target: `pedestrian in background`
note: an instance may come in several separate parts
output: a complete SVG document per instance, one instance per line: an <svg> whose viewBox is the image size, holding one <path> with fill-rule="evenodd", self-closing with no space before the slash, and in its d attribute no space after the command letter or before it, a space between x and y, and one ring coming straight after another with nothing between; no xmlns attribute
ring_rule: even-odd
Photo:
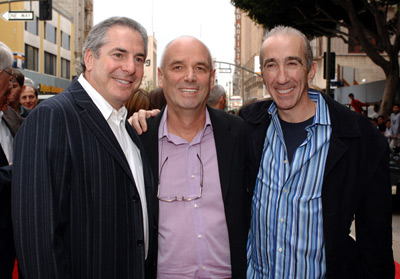
<svg viewBox="0 0 400 279"><path fill-rule="evenodd" d="M166 103L166 100L162 88L156 88L149 93L150 107L151 110L156 109L160 110L165 107Z"/></svg>
<svg viewBox="0 0 400 279"><path fill-rule="evenodd" d="M10 94L8 98L9 103L9 107L10 107L21 116L21 117L26 118L31 110L25 107L19 102L21 93L25 88L24 81L25 83L25 77L23 73L16 69L13 69L13 73L16 78L16 80L12 85L11 93Z"/></svg>
<svg viewBox="0 0 400 279"><path fill-rule="evenodd" d="M352 93L351 92L348 96L351 100L350 106L351 104L351 106L354 110L355 111L359 113L362 113L363 109L363 106L368 107L368 104L362 102L357 99L354 98L354 94Z"/></svg>
<svg viewBox="0 0 400 279"><path fill-rule="evenodd" d="M124 104L127 109L127 118L129 118L132 116L134 112L138 112L141 109L148 110L150 107L150 102L148 94L144 89L139 88Z"/></svg>
<svg viewBox="0 0 400 279"><path fill-rule="evenodd" d="M29 85L25 85L25 87L22 91L20 97L20 103L25 107L31 110L32 110L37 106L38 102L38 91L36 87Z"/></svg>
<svg viewBox="0 0 400 279"><path fill-rule="evenodd" d="M207 105L210 105L208 106L218 109L223 110L225 109L226 101L226 93L224 87L220 85L216 84L210 92L210 94L208 98Z"/></svg>

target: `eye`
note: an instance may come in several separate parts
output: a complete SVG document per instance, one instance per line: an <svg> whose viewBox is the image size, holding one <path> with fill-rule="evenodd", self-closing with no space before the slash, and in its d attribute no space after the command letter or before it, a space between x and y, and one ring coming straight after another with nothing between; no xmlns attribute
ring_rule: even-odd
<svg viewBox="0 0 400 279"><path fill-rule="evenodd" d="M278 67L279 66L275 63L267 63L265 66L266 69L270 71L273 71L277 69Z"/></svg>
<svg viewBox="0 0 400 279"><path fill-rule="evenodd" d="M135 62L142 64L144 63L144 58L140 56L136 57L135 58Z"/></svg>
<svg viewBox="0 0 400 279"><path fill-rule="evenodd" d="M113 55L114 57L119 58L123 57L123 54L119 52L118 53L114 53Z"/></svg>
<svg viewBox="0 0 400 279"><path fill-rule="evenodd" d="M202 66L197 66L195 69L196 71L201 72L205 72L206 71L206 67Z"/></svg>
<svg viewBox="0 0 400 279"><path fill-rule="evenodd" d="M172 70L177 71L184 69L183 68L183 66L179 65L175 65L171 67Z"/></svg>
<svg viewBox="0 0 400 279"><path fill-rule="evenodd" d="M287 66L289 68L293 69L297 68L301 65L298 61L294 60L290 61L288 61Z"/></svg>

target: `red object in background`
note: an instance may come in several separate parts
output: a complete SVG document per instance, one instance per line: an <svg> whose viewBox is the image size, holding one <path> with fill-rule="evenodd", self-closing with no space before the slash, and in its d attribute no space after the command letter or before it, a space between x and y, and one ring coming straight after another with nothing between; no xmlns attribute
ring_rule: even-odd
<svg viewBox="0 0 400 279"><path fill-rule="evenodd" d="M395 271L396 269L395 275L395 279L400 279L400 263L399 265L396 261L395 264ZM17 261L15 261L15 265L13 273L13 279L18 279L18 268Z"/></svg>
<svg viewBox="0 0 400 279"><path fill-rule="evenodd" d="M17 261L16 259L14 268L13 272L12 279L17 279L19 278L18 273L18 266Z"/></svg>

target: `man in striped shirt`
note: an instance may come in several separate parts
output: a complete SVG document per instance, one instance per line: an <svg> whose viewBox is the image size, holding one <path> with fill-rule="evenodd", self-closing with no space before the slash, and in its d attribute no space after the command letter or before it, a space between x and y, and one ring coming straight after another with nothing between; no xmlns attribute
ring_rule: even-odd
<svg viewBox="0 0 400 279"><path fill-rule="evenodd" d="M394 278L391 221L391 195L388 162L388 147L382 136L362 116L335 102L327 95L308 89L308 84L314 78L316 67L309 42L301 32L293 28L279 26L270 31L266 36L261 48L260 59L263 81L273 101L258 102L242 109L240 115L246 120L248 129L247 160L249 192L253 192L251 207L251 225L247 244L248 260L247 278ZM354 215L357 230L356 241L349 236L350 228Z"/></svg>

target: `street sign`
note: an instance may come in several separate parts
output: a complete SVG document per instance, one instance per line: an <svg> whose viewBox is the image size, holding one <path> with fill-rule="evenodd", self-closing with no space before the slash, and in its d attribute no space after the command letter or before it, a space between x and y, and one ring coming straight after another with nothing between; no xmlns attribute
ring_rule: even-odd
<svg viewBox="0 0 400 279"><path fill-rule="evenodd" d="M6 11L0 16L4 17L2 18L8 21L18 20L23 21L30 20L34 20L34 12L32 11Z"/></svg>
<svg viewBox="0 0 400 279"><path fill-rule="evenodd" d="M229 68L219 68L219 73L231 73L231 69Z"/></svg>

